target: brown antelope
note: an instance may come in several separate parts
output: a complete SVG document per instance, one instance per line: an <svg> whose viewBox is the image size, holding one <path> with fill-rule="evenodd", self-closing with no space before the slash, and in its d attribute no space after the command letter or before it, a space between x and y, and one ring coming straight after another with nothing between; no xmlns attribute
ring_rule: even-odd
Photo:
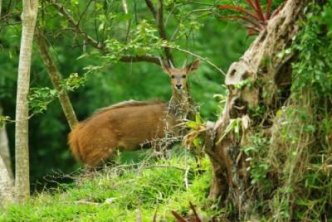
<svg viewBox="0 0 332 222"><path fill-rule="evenodd" d="M116 153L116 149L123 150L135 150L141 145L156 139L165 137L166 132L172 131L174 127L181 119L186 118L191 108L187 82L187 75L198 68L199 61L197 60L181 69L168 67L164 65L164 70L171 77L172 93L172 97L169 103L153 101L125 101L102 109L98 111L92 116L76 125L76 126L69 135L69 142L70 148L74 156L89 167L94 167L111 157Z"/></svg>

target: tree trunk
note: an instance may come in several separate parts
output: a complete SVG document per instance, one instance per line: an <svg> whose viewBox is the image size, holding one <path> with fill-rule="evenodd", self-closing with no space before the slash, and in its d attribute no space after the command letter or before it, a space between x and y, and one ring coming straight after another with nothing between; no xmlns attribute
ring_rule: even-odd
<svg viewBox="0 0 332 222"><path fill-rule="evenodd" d="M78 123L77 118L74 111L68 95L66 89L63 88L61 84L62 78L62 77L57 68L49 52L46 41L45 40L42 31L37 28L36 31L36 39L35 39L39 49L40 54L44 64L48 71L48 73L54 87L57 91L59 100L65 115L68 123L71 129L73 129L76 124Z"/></svg>
<svg viewBox="0 0 332 222"><path fill-rule="evenodd" d="M18 72L16 108L16 123L15 127L16 131L15 138L15 159L16 157L15 186L16 198L18 202L22 202L29 198L30 193L29 174L29 157L28 134L28 122L29 116L28 97L30 81L30 72L32 48L33 39L35 26L36 24L38 8L38 0L23 0L22 27L22 31L20 52Z"/></svg>
<svg viewBox="0 0 332 222"><path fill-rule="evenodd" d="M248 200L248 195L250 182L250 178L247 174L247 162L242 149L247 143L249 128L253 129L263 122L264 127L269 128L272 124L269 118L253 116L251 111L259 107L264 107L273 112L277 110L284 102L285 98L281 99L278 93L288 91L291 79L291 68L290 61L294 58L294 54L286 54L281 56L281 52L290 47L294 38L298 31L298 26L297 21L304 15L304 8L308 5L308 1L302 0L293 0L286 2L284 6L277 16L270 20L267 27L256 39L238 62L233 63L230 67L226 76L225 83L228 87L229 93L224 111L217 122L214 128L208 136L213 142L207 142L207 152L212 162L214 173L213 183L210 190L210 198L215 199L220 196L225 204L231 204L235 207L236 215L240 221L246 218L251 207ZM230 130L236 124L240 127L240 131Z"/></svg>
<svg viewBox="0 0 332 222"><path fill-rule="evenodd" d="M0 156L0 201L0 208L1 208L5 207L8 203L13 202L14 198L13 191L13 181L9 174L9 171L8 171L4 161L3 162L3 158Z"/></svg>
<svg viewBox="0 0 332 222"><path fill-rule="evenodd" d="M0 0L0 17L1 19L2 11L2 0Z"/></svg>
<svg viewBox="0 0 332 222"><path fill-rule="evenodd" d="M6 131L5 124L1 126L0 127L0 201L0 208L4 207L9 203L13 201L13 177L11 165L10 160L10 155L9 150L8 139ZM0 117L3 113L3 112L1 104L0 105Z"/></svg>
<svg viewBox="0 0 332 222"><path fill-rule="evenodd" d="M7 136L6 127L4 123L2 126L0 124L0 156L2 159L6 168L11 179L13 179L13 174L10 156L8 138ZM1 103L0 106L0 117L3 113L3 111Z"/></svg>

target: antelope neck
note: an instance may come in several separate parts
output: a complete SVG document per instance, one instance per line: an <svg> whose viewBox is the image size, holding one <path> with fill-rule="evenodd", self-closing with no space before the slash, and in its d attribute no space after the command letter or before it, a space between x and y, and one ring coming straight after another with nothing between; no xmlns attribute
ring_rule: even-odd
<svg viewBox="0 0 332 222"><path fill-rule="evenodd" d="M189 94L186 87L180 92L175 89L173 89L173 93L169 103L168 106L168 112L173 115L177 118L179 119L183 119L187 118L187 115L190 109L190 99Z"/></svg>

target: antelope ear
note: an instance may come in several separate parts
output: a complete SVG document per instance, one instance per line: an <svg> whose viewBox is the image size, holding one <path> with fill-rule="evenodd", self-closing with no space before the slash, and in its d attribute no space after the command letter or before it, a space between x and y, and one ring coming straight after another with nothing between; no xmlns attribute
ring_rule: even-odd
<svg viewBox="0 0 332 222"><path fill-rule="evenodd" d="M200 62L200 60L196 59L198 60L196 60L190 64L186 66L187 73L189 73L198 69Z"/></svg>

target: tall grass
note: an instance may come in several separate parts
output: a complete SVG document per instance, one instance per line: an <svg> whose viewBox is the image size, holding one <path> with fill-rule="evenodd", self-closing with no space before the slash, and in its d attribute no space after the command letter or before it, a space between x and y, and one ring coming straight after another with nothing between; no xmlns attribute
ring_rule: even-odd
<svg viewBox="0 0 332 222"><path fill-rule="evenodd" d="M116 164L93 173L85 173L76 176L75 184L64 184L56 189L45 191L34 196L26 204L8 206L7 209L0 214L0 221L112 221L116 222L121 221L137 221L140 217L142 221L152 221L156 213L158 221L174 221L175 219L171 212L173 210L180 213L185 212L189 209L189 201L199 206L201 214L216 214L213 210L201 208L203 206L207 206L207 197L211 177L208 159L203 159L201 168L197 168L194 158L186 151L179 148L172 151L169 158L150 158L151 151L145 151L141 158L140 162L134 162L128 153L116 160ZM137 156L137 152L133 155Z"/></svg>

